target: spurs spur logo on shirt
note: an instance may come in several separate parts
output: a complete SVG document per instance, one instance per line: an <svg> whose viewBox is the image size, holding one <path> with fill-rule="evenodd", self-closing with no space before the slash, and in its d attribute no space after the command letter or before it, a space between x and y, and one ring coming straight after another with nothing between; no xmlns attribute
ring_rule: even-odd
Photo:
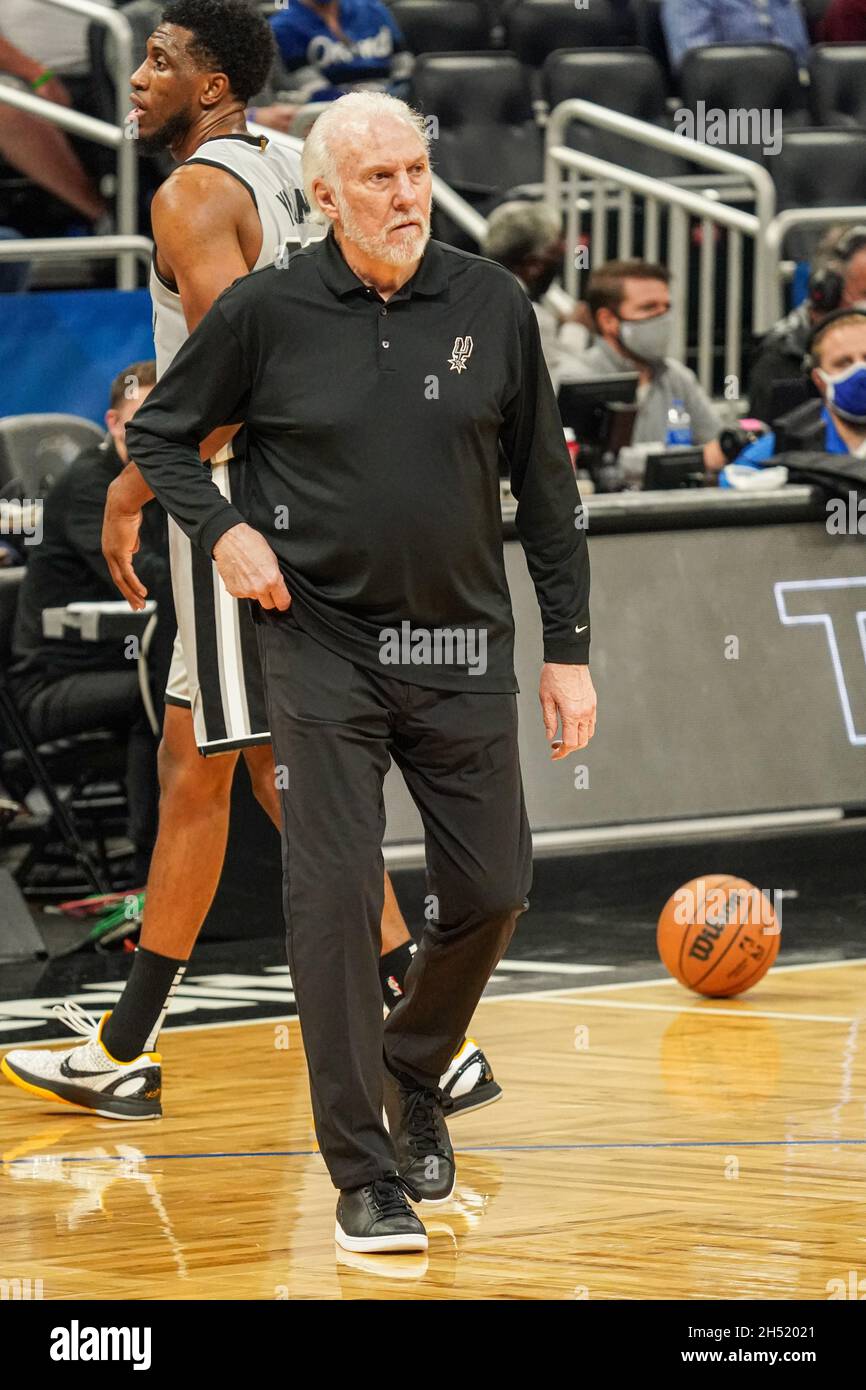
<svg viewBox="0 0 866 1390"><path fill-rule="evenodd" d="M455 370L459 373L466 369L468 359L471 355L473 350L473 340L470 336L462 337L457 336L449 363L450 370Z"/></svg>

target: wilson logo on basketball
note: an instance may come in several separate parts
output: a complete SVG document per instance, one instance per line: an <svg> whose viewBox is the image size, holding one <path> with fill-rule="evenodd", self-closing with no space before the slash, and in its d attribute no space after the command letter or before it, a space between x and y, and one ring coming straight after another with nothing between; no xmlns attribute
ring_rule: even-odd
<svg viewBox="0 0 866 1390"><path fill-rule="evenodd" d="M725 997L743 992L763 978L775 959L779 949L781 926L773 906L762 891L746 881L723 875L712 875L685 884L673 894L662 910L658 923L657 942L662 962L680 983L702 994L717 997Z"/></svg>

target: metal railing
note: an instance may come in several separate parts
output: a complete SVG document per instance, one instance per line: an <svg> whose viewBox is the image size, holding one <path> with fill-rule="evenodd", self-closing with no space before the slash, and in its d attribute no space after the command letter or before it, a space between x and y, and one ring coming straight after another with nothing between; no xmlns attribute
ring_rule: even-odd
<svg viewBox="0 0 866 1390"><path fill-rule="evenodd" d="M127 126L125 120L128 109L129 80L133 70L132 46L133 38L131 26L122 13L89 0L39 0L68 12L73 12L104 26L114 38L113 73L115 96L116 124L111 124L6 85L0 85L0 102L21 109L62 129L117 151L116 224L119 238L127 238L136 234L138 186L137 153L132 129ZM136 287L135 258L124 248L115 252L118 262L118 288L128 289ZM75 238L76 245L83 247L84 239ZM33 259L29 253L13 259ZM29 248L42 243L29 242Z"/></svg>
<svg viewBox="0 0 866 1390"><path fill-rule="evenodd" d="M119 234L84 238L71 237L24 239L0 239L0 262L18 262L40 260L70 261L99 260L103 259L128 260L134 268L136 261L149 268L153 244L149 238L136 234L123 235ZM135 288L136 284L133 278L133 284L121 288Z"/></svg>
<svg viewBox="0 0 866 1390"><path fill-rule="evenodd" d="M783 260L784 240L793 229L829 227L836 223L866 224L866 205L856 206L830 207L786 210L777 214L764 231L763 235L768 254L776 268L774 283L775 303L775 318L781 317L785 313L784 292L789 264Z"/></svg>
<svg viewBox="0 0 866 1390"><path fill-rule="evenodd" d="M677 283L672 354L685 360L689 318L691 217L699 218L700 238L698 257L697 373L703 387L712 395L716 306L717 236L723 228L727 243L727 278L724 308L724 378L735 379L735 395L739 395L745 315L743 259L743 236L753 244L751 329L763 334L776 319L778 267L764 235L775 215L776 192L771 177L763 167L742 157L576 98L562 103L551 113L546 130L545 185L547 203L564 216L566 243L572 253L566 260L565 289L576 298L579 294L577 249L585 218L590 221L593 262L636 255L636 198L642 199L642 257L657 261L667 218L667 264ZM708 173L656 178L575 150L562 143L568 126L575 120L704 167ZM614 253L609 212L618 213ZM752 203L754 212L733 206L734 201Z"/></svg>

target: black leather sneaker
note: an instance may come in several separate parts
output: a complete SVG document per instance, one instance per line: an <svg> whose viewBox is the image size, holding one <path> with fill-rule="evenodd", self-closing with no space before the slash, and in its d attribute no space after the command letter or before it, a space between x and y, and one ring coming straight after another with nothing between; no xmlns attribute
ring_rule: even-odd
<svg viewBox="0 0 866 1390"><path fill-rule="evenodd" d="M360 1252L394 1252L427 1250L428 1242L425 1227L407 1202L405 1194L409 1187L396 1173L393 1177L383 1178L358 1188L341 1191L337 1204L335 1234L336 1243L345 1250Z"/></svg>
<svg viewBox="0 0 866 1390"><path fill-rule="evenodd" d="M456 1179L456 1165L439 1095L435 1090L410 1085L409 1080L399 1080L385 1067L384 1103L389 1132L395 1152L400 1177L420 1195L414 1199L432 1203L446 1202L452 1195Z"/></svg>

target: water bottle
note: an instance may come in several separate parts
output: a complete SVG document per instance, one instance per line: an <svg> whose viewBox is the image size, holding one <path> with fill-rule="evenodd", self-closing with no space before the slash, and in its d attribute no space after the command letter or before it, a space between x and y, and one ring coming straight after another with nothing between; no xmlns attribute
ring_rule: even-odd
<svg viewBox="0 0 866 1390"><path fill-rule="evenodd" d="M693 442L690 415L686 409L682 400L675 399L667 413L667 430L664 443L668 446L691 446Z"/></svg>

